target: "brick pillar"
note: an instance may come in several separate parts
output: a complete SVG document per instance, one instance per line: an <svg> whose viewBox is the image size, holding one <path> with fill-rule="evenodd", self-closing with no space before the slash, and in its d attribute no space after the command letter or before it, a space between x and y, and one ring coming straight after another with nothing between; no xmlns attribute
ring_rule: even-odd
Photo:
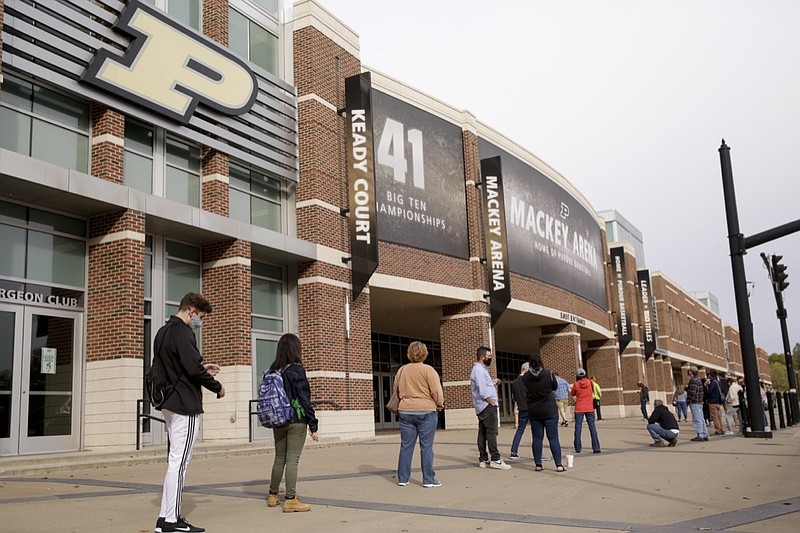
<svg viewBox="0 0 800 533"><path fill-rule="evenodd" d="M202 169L201 174L201 207L205 210L225 217L229 217L229 158L226 154L204 146L201 150ZM225 47L229 46L228 0L203 0L202 5L202 30L205 35Z"/></svg>
<svg viewBox="0 0 800 533"><path fill-rule="evenodd" d="M135 424L136 400L143 397L143 342L144 261L145 219L142 212L127 210L95 217L89 221L89 256L86 333L85 446L91 448L135 446Z"/></svg>
<svg viewBox="0 0 800 533"><path fill-rule="evenodd" d="M207 147L202 147L201 152L202 169L201 174L202 187L201 192L201 203L202 209L225 217L229 217L229 157L225 154Z"/></svg>
<svg viewBox="0 0 800 533"><path fill-rule="evenodd" d="M542 327L540 339L540 353L545 367L558 372L563 377L570 382L574 381L576 370L581 364L580 335L575 324L567 323Z"/></svg>
<svg viewBox="0 0 800 533"><path fill-rule="evenodd" d="M671 405L675 388L675 384L672 375L672 370L671 359L667 356L662 356L661 367L664 396L663 398L666 405Z"/></svg>
<svg viewBox="0 0 800 533"><path fill-rule="evenodd" d="M483 302L473 302L466 304L445 305L442 309L443 316L440 323L440 335L442 362L442 378L445 397L445 419L447 429L476 427L477 422L471 396L470 375L472 367L476 360L476 349L482 346L493 348L490 344L489 335L490 316L487 305ZM489 367L490 375L496 376L496 364Z"/></svg>
<svg viewBox="0 0 800 533"><path fill-rule="evenodd" d="M248 402L255 397L252 387L251 296L251 254L250 243L240 240L229 240L202 246L203 267L202 292L212 305L212 313L205 319L202 331L202 350L204 361L219 364L223 369L217 377L226 389L226 397L218 402L214 395L205 390L203 430L204 440L246 439L248 435Z"/></svg>
<svg viewBox="0 0 800 533"><path fill-rule="evenodd" d="M647 375L643 363L644 359L643 354L640 350L629 345L621 356L623 392L625 411L625 416L641 417L639 397L639 388L637 385L637 381L647 382Z"/></svg>
<svg viewBox="0 0 800 533"><path fill-rule="evenodd" d="M312 3L304 3L294 9L293 58L294 81L298 94L299 162L300 178L296 192L297 237L323 246L327 252L322 260L298 265L298 291L299 335L303 344L304 364L308 372L313 398L332 400L342 406L342 411L335 411L328 405L320 405L318 414L325 435L339 434L349 438L374 435L370 300L368 287L353 301L350 268L342 259L350 255L348 218L340 213L341 208L348 208L344 117L336 112L344 106L344 79L361 72L357 35L333 17L317 12L321 7ZM346 315L349 304L350 337L346 334Z"/></svg>
<svg viewBox="0 0 800 533"><path fill-rule="evenodd" d="M661 356L657 355L653 355L647 362L646 367L647 371L646 382L650 390L651 402L659 396L658 394L664 390L663 385L662 363ZM653 409L649 408L648 412Z"/></svg>
<svg viewBox="0 0 800 533"><path fill-rule="evenodd" d="M205 35L225 47L229 46L228 0L203 0L202 5L202 30Z"/></svg>
<svg viewBox="0 0 800 533"><path fill-rule="evenodd" d="M601 399L603 418L619 418L624 414L622 387L622 379L617 367L617 346L613 339L599 341L592 341L588 342L587 359L587 374L595 377L602 390L603 395ZM569 382L574 381L574 375L562 375Z"/></svg>
<svg viewBox="0 0 800 533"><path fill-rule="evenodd" d="M93 103L91 107L92 119L91 158L91 174L97 177L120 184L124 183L124 151L125 117L116 111L98 103Z"/></svg>

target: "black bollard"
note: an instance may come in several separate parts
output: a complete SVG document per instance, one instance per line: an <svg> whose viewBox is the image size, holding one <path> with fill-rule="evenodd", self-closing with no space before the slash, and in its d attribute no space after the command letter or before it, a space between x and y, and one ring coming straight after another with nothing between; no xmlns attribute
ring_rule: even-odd
<svg viewBox="0 0 800 533"><path fill-rule="evenodd" d="M782 400L785 395L782 395L781 392L776 392L776 396L779 415L779 428L786 428L786 424L784 418L784 408Z"/></svg>
<svg viewBox="0 0 800 533"><path fill-rule="evenodd" d="M776 427L775 423L774 408L773 400L774 394L771 390L766 393L767 397L767 403L769 418L770 427L774 429Z"/></svg>
<svg viewBox="0 0 800 533"><path fill-rule="evenodd" d="M794 422L791 415L792 411L792 396L790 392L784 392L783 395L784 402L786 415L787 425L789 427L793 426Z"/></svg>

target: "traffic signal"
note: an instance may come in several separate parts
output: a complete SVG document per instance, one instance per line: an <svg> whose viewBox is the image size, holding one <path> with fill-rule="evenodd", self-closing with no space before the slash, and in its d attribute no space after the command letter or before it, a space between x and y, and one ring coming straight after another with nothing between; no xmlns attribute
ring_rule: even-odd
<svg viewBox="0 0 800 533"><path fill-rule="evenodd" d="M787 266L780 263L783 257L779 255L774 255L771 257L772 265L772 280L775 286L775 290L778 292L785 290L789 284L786 280L788 276L786 273Z"/></svg>

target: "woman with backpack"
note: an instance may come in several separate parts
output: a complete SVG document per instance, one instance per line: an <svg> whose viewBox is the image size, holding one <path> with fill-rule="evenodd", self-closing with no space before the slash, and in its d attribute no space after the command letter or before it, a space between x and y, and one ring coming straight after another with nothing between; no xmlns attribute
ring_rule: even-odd
<svg viewBox="0 0 800 533"><path fill-rule="evenodd" d="M275 457L273 465L267 501L269 508L278 506L278 491L285 471L285 498L283 512L301 512L310 510L310 505L302 503L296 493L299 460L305 443L307 430L314 441L318 440L318 423L311 403L310 388L301 357L301 343L298 337L292 334L284 334L278 342L275 359L269 371L279 372L283 379L284 388L288 397L295 409L296 415L292 421L284 426L273 428L275 448Z"/></svg>

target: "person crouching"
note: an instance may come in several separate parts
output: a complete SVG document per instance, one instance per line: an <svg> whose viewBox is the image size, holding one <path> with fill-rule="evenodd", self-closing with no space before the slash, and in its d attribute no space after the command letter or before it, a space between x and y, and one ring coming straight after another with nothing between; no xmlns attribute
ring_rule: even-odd
<svg viewBox="0 0 800 533"><path fill-rule="evenodd" d="M654 409L648 419L647 429L654 441L650 446L653 447L665 447L664 439L668 442L670 447L676 446L679 432L679 426L674 416L664 404L662 400L656 399L653 403Z"/></svg>

